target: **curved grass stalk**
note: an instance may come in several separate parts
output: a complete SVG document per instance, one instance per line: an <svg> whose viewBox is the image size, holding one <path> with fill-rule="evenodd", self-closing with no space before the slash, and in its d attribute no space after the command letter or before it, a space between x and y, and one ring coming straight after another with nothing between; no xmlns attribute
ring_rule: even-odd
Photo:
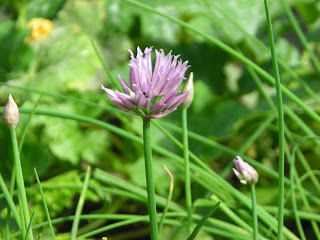
<svg viewBox="0 0 320 240"><path fill-rule="evenodd" d="M42 199L42 200L46 215L49 225L50 232L51 234L52 240L55 240L55 236L54 231L53 229L51 220L48 208L43 191L41 185L38 174L37 173L36 168L34 168L34 172L39 189Z"/></svg>
<svg viewBox="0 0 320 240"><path fill-rule="evenodd" d="M169 208L173 192L174 184L174 178L172 174L168 168L164 165L163 166L169 175L170 177L170 184L169 191L167 199L167 202L164 209L162 213L161 219L159 223L159 235L160 235L165 218Z"/></svg>
<svg viewBox="0 0 320 240"><path fill-rule="evenodd" d="M20 230L22 230L22 226L21 224L20 217L13 201L9 192L3 179L1 173L0 176L0 187L8 204L9 207L13 214L13 216Z"/></svg>
<svg viewBox="0 0 320 240"><path fill-rule="evenodd" d="M84 205L86 193L88 187L90 176L91 171L91 167L90 164L87 168L87 169L84 181L83 186L78 203L72 226L70 240L75 240L76 238L77 233L80 220L80 216Z"/></svg>

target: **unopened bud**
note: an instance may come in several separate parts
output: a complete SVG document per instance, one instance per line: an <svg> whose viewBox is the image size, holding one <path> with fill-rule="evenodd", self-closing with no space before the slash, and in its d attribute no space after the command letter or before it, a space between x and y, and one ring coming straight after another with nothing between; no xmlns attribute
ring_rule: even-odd
<svg viewBox="0 0 320 240"><path fill-rule="evenodd" d="M9 128L14 127L15 129L18 124L19 120L19 110L17 105L10 94L8 100L7 104L5 106L3 113L3 118L4 122Z"/></svg>
<svg viewBox="0 0 320 240"><path fill-rule="evenodd" d="M184 108L189 108L189 107L193 100L194 95L194 91L193 76L193 72L191 72L182 90L182 93L188 92L189 90L189 93L185 100L183 101L182 106Z"/></svg>
<svg viewBox="0 0 320 240"><path fill-rule="evenodd" d="M233 170L235 174L240 181L241 183L245 184L249 183L248 184L252 185L257 183L258 181L258 174L257 172L252 166L245 162L243 160L240 156L236 156L236 159L234 159L235 168L233 168Z"/></svg>

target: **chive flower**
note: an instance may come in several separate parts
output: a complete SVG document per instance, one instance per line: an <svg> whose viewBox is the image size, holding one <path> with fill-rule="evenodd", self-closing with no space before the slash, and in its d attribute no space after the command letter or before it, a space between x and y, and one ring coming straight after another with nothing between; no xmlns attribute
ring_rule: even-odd
<svg viewBox="0 0 320 240"><path fill-rule="evenodd" d="M108 95L111 101L117 105L121 109L132 114L140 116L145 119L151 119L163 117L172 112L185 100L189 93L187 92L180 94L179 87L184 77L186 70L189 68L188 61L177 60L181 55L172 55L170 51L166 56L162 49L159 51L155 50L156 54L155 64L153 69L151 57L152 47L146 48L143 53L138 46L136 58L131 50L128 51L131 53L129 85L124 81L120 75L118 75L123 91L123 93L116 90L114 91L101 85L101 87Z"/></svg>
<svg viewBox="0 0 320 240"><path fill-rule="evenodd" d="M13 127L14 129L18 125L19 119L19 110L17 105L13 99L11 94L10 93L8 100L8 101L5 106L3 113L3 118L4 122L9 128Z"/></svg>
<svg viewBox="0 0 320 240"><path fill-rule="evenodd" d="M258 182L258 174L257 172L252 166L245 162L243 160L240 156L235 156L237 157L233 160L235 165L235 169L234 167L233 170L235 174L240 181L241 183L246 184L254 185L255 184Z"/></svg>

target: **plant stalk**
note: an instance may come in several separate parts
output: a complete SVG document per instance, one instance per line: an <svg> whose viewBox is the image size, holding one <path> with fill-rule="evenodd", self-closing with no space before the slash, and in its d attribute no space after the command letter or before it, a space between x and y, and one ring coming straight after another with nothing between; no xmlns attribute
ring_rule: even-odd
<svg viewBox="0 0 320 240"><path fill-rule="evenodd" d="M273 68L275 77L275 82L277 97L278 120L279 142L279 170L278 193L278 240L283 240L283 235L284 213L283 215L284 209L284 144L285 140L284 135L284 122L283 105L281 89L280 75L277 61L277 57L275 51L275 47L271 21L268 6L267 0L264 0L266 13L268 31L271 51Z"/></svg>
<svg viewBox="0 0 320 240"><path fill-rule="evenodd" d="M258 240L258 225L257 210L256 195L255 188L255 184L253 184L249 187L251 187L252 206L252 210L253 224L253 234L254 240Z"/></svg>
<svg viewBox="0 0 320 240"><path fill-rule="evenodd" d="M191 185L190 176L189 155L188 139L187 120L187 108L182 108L182 126L183 146L183 151L184 165L185 185L185 198L187 213L187 220L188 234L189 236L192 232L192 204Z"/></svg>
<svg viewBox="0 0 320 240"><path fill-rule="evenodd" d="M153 178L152 159L151 141L150 136L150 119L143 119L143 136L144 150L145 160L146 182L147 187L148 203L148 208L150 224L150 231L151 239L154 240L158 240L158 236L157 215L156 209L155 194L155 190Z"/></svg>
<svg viewBox="0 0 320 240"><path fill-rule="evenodd" d="M18 147L17 141L15 128L11 126L11 136L13 149L14 157L14 167L16 171L16 175L17 185L18 192L21 199L22 206L22 210L24 217L24 222L27 228L29 224L30 220L30 219L27 200L24 182L23 178L23 174L21 164ZM33 240L33 235L31 229L28 239Z"/></svg>

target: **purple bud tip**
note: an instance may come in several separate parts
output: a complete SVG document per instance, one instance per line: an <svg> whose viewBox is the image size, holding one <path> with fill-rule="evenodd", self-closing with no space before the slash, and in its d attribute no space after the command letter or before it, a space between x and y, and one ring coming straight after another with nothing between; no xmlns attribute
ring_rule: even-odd
<svg viewBox="0 0 320 240"><path fill-rule="evenodd" d="M242 184L256 184L258 181L258 174L257 172L252 166L245 162L243 160L240 156L235 156L237 157L233 160L235 165L235 169L234 167L233 170L235 174Z"/></svg>

